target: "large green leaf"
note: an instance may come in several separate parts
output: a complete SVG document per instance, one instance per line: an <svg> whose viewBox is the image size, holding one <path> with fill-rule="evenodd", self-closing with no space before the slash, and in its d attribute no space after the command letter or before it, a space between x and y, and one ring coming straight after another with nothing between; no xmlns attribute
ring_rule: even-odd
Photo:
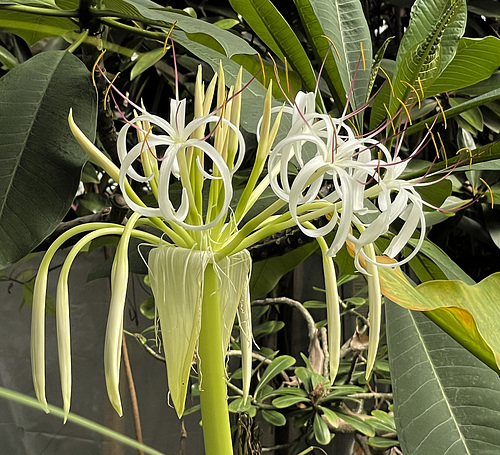
<svg viewBox="0 0 500 455"><path fill-rule="evenodd" d="M500 65L500 39L491 36L480 39L462 38L459 43L456 54L454 58L447 67L424 94L428 97L444 92L453 91L467 87L489 78Z"/></svg>
<svg viewBox="0 0 500 455"><path fill-rule="evenodd" d="M387 334L391 375L394 397L394 410L399 442L405 455L494 455L500 452L500 379L496 374L480 362L424 316L416 312L411 312L388 301L386 309L387 319Z"/></svg>
<svg viewBox="0 0 500 455"><path fill-rule="evenodd" d="M189 35L193 35L193 40L197 35L201 35L200 39L214 39L219 43L227 57L237 54L255 54L256 52L248 43L239 36L205 21L199 20L183 14L164 8L160 5L149 0L103 0L103 8L136 17L139 19L142 17L149 20L163 22L166 28L175 23L177 28L183 31Z"/></svg>
<svg viewBox="0 0 500 455"><path fill-rule="evenodd" d="M1 9L0 16L0 29L13 33L21 37L31 46L41 39L49 37L55 37L63 35L67 32L73 31L77 28L76 23L67 18L46 16L39 14L32 14L11 10Z"/></svg>
<svg viewBox="0 0 500 455"><path fill-rule="evenodd" d="M412 95L412 91L420 92L419 97L430 87L439 74L449 63L455 54L459 39L464 32L466 19L466 5L464 0L418 0L412 8L410 24L401 42L396 61L396 71L392 81L393 93L389 109L393 116L405 101Z"/></svg>
<svg viewBox="0 0 500 455"><path fill-rule="evenodd" d="M89 138L95 137L96 113L96 95L87 69L75 56L62 51L39 54L11 71L0 80L0 155L1 159L0 188L0 268L4 268L23 257L51 233L64 216L71 205L78 186L81 169L87 156L74 139L68 127L67 120L69 109L73 108L76 121Z"/></svg>
<svg viewBox="0 0 500 455"><path fill-rule="evenodd" d="M351 105L353 109L359 109L365 102L370 78L372 59L372 47L369 29L363 11L361 3L357 0L295 0L298 9L303 23L318 56L323 60L329 48L329 43L323 35L327 36L335 45L336 51L332 49L332 54L327 59L324 70L329 85L334 88L333 95L341 97L338 101L344 104L348 94L352 88L352 96ZM364 54L364 63L362 57L362 50Z"/></svg>
<svg viewBox="0 0 500 455"><path fill-rule="evenodd" d="M290 26L270 0L230 0L231 4L236 11L243 16L255 32L262 40L283 62L286 57L289 64L302 79L305 87L309 91L314 91L316 86L316 77L310 61L302 45L294 32Z"/></svg>
<svg viewBox="0 0 500 455"><path fill-rule="evenodd" d="M424 311L444 330L475 355L492 368L500 373L500 322L496 316L500 311L500 301L497 296L500 288L500 273L493 274L476 285L468 285L461 281L442 280L425 282L416 287L412 286L402 271L398 268L394 270L387 268L379 268L382 294L399 305L409 309Z"/></svg>
<svg viewBox="0 0 500 455"><path fill-rule="evenodd" d="M441 69L446 68L453 58L455 54L459 39L464 33L467 17L466 4L465 0L417 0L412 7L410 23L406 31L400 44L396 61L398 67L404 59L406 54L410 52L417 45L425 41L429 36L429 32L434 29L436 25L443 20L443 15L453 3L460 3L459 10L455 18L451 23L444 26L441 42L442 47L441 54Z"/></svg>

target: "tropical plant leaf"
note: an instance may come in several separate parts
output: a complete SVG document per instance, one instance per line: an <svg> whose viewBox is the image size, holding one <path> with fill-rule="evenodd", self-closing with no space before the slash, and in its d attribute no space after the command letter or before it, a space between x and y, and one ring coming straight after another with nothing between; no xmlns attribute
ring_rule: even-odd
<svg viewBox="0 0 500 455"><path fill-rule="evenodd" d="M270 0L230 0L231 4L236 11L243 16L253 30L272 51L283 61L286 59L294 71L301 77L304 86L307 91L314 91L316 86L316 77L310 61L302 45L293 30Z"/></svg>
<svg viewBox="0 0 500 455"><path fill-rule="evenodd" d="M250 281L250 290L252 299L261 297L272 291L282 277L302 262L317 249L317 242L310 242L305 245L295 249L281 256L269 258L261 261L255 262L252 269L252 273Z"/></svg>
<svg viewBox="0 0 500 455"><path fill-rule="evenodd" d="M257 398L266 385L270 381L282 371L296 363L295 362L295 358L285 355L276 358L267 366L255 390L254 396Z"/></svg>
<svg viewBox="0 0 500 455"><path fill-rule="evenodd" d="M318 443L322 445L326 445L329 444L332 438L332 434L329 429L327 424L320 415L319 413L314 413L313 429L315 438Z"/></svg>
<svg viewBox="0 0 500 455"><path fill-rule="evenodd" d="M500 452L500 405L500 381L498 376L469 353L424 316L388 302L386 308L390 367L393 384L395 417L399 442L405 455L453 454L458 455L493 455Z"/></svg>
<svg viewBox="0 0 500 455"><path fill-rule="evenodd" d="M262 410L261 413L262 413L262 417L269 423L274 426L282 426L286 424L286 419L284 415L277 411L271 410Z"/></svg>
<svg viewBox="0 0 500 455"><path fill-rule="evenodd" d="M469 285L461 281L452 281L442 280L425 282L416 287L412 286L402 271L398 268L393 270L384 267L379 269L382 292L387 298L401 306L412 310L425 311L429 318L433 319L440 327L481 360L496 371L500 373L500 329L498 319L490 315L500 312L500 302L498 298L498 290L500 286L500 273L493 274L477 284ZM384 261L381 256L379 260Z"/></svg>
<svg viewBox="0 0 500 455"><path fill-rule="evenodd" d="M219 43L228 58L236 54L255 54L256 52L247 42L237 35L207 22L199 20L185 14L164 8L160 5L149 0L132 1L126 0L103 0L103 8L137 17L137 19L143 18L160 22L159 27L163 22L166 31L175 23L177 28L192 36L193 42L198 34L200 40L209 39L214 39ZM187 48L190 50L188 42Z"/></svg>
<svg viewBox="0 0 500 455"><path fill-rule="evenodd" d="M351 106L354 110L360 108L366 102L372 62L372 47L369 29L363 11L361 2L348 0L295 0L303 24L310 38L311 43L320 59L323 60L329 50L331 54L325 64L324 73L330 87L334 88L333 95L341 96L339 100L342 108L348 95L352 90ZM335 44L335 50L330 48L330 44L324 35Z"/></svg>
<svg viewBox="0 0 500 455"><path fill-rule="evenodd" d="M67 18L60 17L44 16L40 14L35 15L18 11L8 10L2 9L0 16L0 29L17 35L24 39L31 46L43 38L52 37L56 37L75 30L75 23Z"/></svg>
<svg viewBox="0 0 500 455"><path fill-rule="evenodd" d="M446 68L426 91L425 96L429 97L444 92L459 90L472 85L489 78L500 65L500 39L492 36L489 36L481 39L461 38L459 42L455 57Z"/></svg>
<svg viewBox="0 0 500 455"><path fill-rule="evenodd" d="M443 33L440 39L441 45L441 71L448 66L455 54L459 40L462 36L465 30L467 15L466 1L462 0L417 0L412 7L409 26L405 32L399 47L395 66L399 67L407 54L418 45L429 38L429 33L439 24L440 33ZM455 18L450 23L446 23L445 14L454 3L457 9Z"/></svg>
<svg viewBox="0 0 500 455"><path fill-rule="evenodd" d="M52 232L68 211L78 187L81 169L86 160L86 155L71 134L67 121L68 112L72 107L77 122L84 133L93 140L96 126L96 96L88 70L75 56L63 51L42 53L13 69L0 80L0 155L2 162L0 177L0 269L12 264L27 254Z"/></svg>
<svg viewBox="0 0 500 455"><path fill-rule="evenodd" d="M390 114L394 115L410 97L412 103L425 96L427 88L431 86L439 74L448 64L455 53L459 39L463 33L465 25L465 19L463 15L466 10L465 0L444 0L428 1L416 1L413 8L409 27L403 38L397 55L396 64L397 69L392 81L393 93L389 109Z"/></svg>

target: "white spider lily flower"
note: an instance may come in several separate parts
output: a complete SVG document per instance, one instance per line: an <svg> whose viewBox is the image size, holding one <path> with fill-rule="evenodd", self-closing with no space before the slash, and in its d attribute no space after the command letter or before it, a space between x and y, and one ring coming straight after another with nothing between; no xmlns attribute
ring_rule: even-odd
<svg viewBox="0 0 500 455"><path fill-rule="evenodd" d="M244 139L239 129L228 120L212 114L197 118L185 125L185 110L186 100L171 100L170 123L160 117L145 112L132 120L123 127L119 133L117 147L121 165L119 179L119 183L126 201L130 208L141 215L148 217L162 217L167 221L171 221L188 230L203 230L210 229L226 216L233 193L231 181L231 176L240 166L244 157L245 147ZM192 208L194 203L189 181L188 171L182 176L183 171L180 167L181 154L185 154L190 146L200 150L212 161L217 170L217 174L211 175L204 171L198 159L196 163L199 172L207 179L221 179L224 187L224 199L218 214L210 223L204 223L200 219L198 224L185 223L185 219ZM136 181L143 182L150 180L154 176L141 176L132 167L132 163L138 159L142 153L151 153L151 147L166 146L165 154L161 159L158 181L158 208L143 207L135 203L128 195L126 189L126 179L127 175ZM234 167L230 170L221 153L205 140L190 136L200 128L218 122L231 129L237 138L239 151ZM127 145L127 133L130 127L145 122L156 126L166 134L147 133L143 140L128 150ZM180 205L176 211L170 199L170 181L172 176L180 179L183 187Z"/></svg>
<svg viewBox="0 0 500 455"><path fill-rule="evenodd" d="M219 312L221 316L222 336L221 352L227 351L231 331L237 312L244 321L246 333L242 333L243 345L248 345L248 337L251 345L251 323L249 323L250 303L248 297L248 289L251 261L248 251L244 250L232 256L226 257L217 262L214 256L207 251L195 250L169 246L161 246L150 251L148 263L151 285L160 321L167 371L170 394L177 413L181 418L184 410L190 371L195 354L201 329L203 290L205 285L204 272L211 261L218 278L219 300ZM243 358L244 397L248 396L251 371L251 349ZM204 387L202 376L200 386Z"/></svg>
<svg viewBox="0 0 500 455"><path fill-rule="evenodd" d="M404 220L403 226L390 242L383 254L394 259L404 248L418 227L420 227L420 234L418 242L412 253L407 256L402 260L391 264L376 263L376 265L390 267L399 266L411 260L419 251L424 241L426 223L423 208L424 203L420 194L416 191L414 183L399 178L409 161L394 161L383 165L384 171L382 177L377 173L374 177L380 189L377 199L377 204L380 211L375 220L368 224L355 241L356 249L356 265L359 269L359 254L363 255L369 263L375 260L364 253L363 247L372 243L380 237L388 233L391 224L398 218Z"/></svg>

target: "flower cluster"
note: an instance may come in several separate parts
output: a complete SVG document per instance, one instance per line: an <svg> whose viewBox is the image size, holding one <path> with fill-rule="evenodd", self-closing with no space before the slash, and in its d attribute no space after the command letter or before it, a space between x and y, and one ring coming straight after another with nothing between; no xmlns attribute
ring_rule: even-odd
<svg viewBox="0 0 500 455"><path fill-rule="evenodd" d="M223 372L212 372L214 361L224 370L224 358L235 316L239 319L243 372L243 397L249 395L252 345L249 290L251 259L246 248L273 234L296 225L306 234L317 239L323 255L329 333L330 375L333 382L339 366L340 334L340 311L333 258L347 241L354 246L356 268L367 276L371 325L367 364L367 377L373 367L379 336L381 299L374 242L388 233L391 225L398 217L404 221L400 232L392 238L384 253L393 258L399 254L419 226L421 231L418 246L399 265L416 254L423 240L425 225L422 200L413 184L400 178L408 161L398 158L399 141L393 154L372 135L360 136L351 124L352 116L336 118L315 111L315 93L299 93L291 105L272 108L272 85L268 90L258 128L258 145L252 170L240 197L234 202L233 176L242 164L246 145L240 130L242 78L240 73L227 93L222 67L206 88L199 70L195 88L193 121L186 122L186 100L173 99L170 105L170 122L133 105L139 114L127 121L118 136L119 168L103 155L80 131L70 115L70 126L74 135L89 154L119 185L132 214L125 226L100 223L75 228L58 239L46 254L36 280L33 310L32 352L35 389L39 400L45 403L44 329L45 290L50 262L56 250L71 236L89 231L71 250L61 272L56 308L64 409L69 412L71 385L69 305L67 278L73 260L86 243L101 235L120 235L112 271L112 294L105 343L105 375L110 401L120 414L119 378L124 308L128 277L128 245L131 237L137 237L152 245L148 266L164 343L170 392L179 417L183 412L192 360L198 354L201 386L209 394L211 386L225 399ZM269 186L274 191L277 200L258 213L250 211ZM148 205L132 189L129 178L149 188L156 201ZM156 229L157 235L136 228L145 224ZM318 228L312 221L327 216L327 224ZM281 120L284 115L291 119L285 132ZM334 239L328 245L324 237L331 233ZM290 173L291 166L298 170L292 180ZM212 110L214 96L217 108ZM220 359L212 359L214 351Z"/></svg>
<svg viewBox="0 0 500 455"><path fill-rule="evenodd" d="M423 202L413 183L400 178L409 161L398 157L399 145L392 156L384 144L374 138L374 134L364 137L356 135L348 123L350 117L333 118L328 115L315 112L315 93L298 93L294 105L284 109L292 115L292 125L286 137L272 148L269 158L269 170L271 186L277 196L288 203L291 217L305 234L312 237L324 236L336 230L327 254L333 257L348 240L356 247L356 267L362 272L366 272L360 263L360 254L365 260L372 261L364 252L363 248L389 233L390 226L398 217L405 220L402 228L383 253L393 259L400 253L419 225L421 230L418 247L404 259L391 266L400 265L411 259L420 248L425 230L425 219L423 215ZM325 213L325 202L329 220L326 225L312 229L303 225L301 216L305 211ZM298 170L291 186L289 182L289 170L291 162ZM330 192L323 196L325 183L330 185ZM359 232L358 237L352 233L352 226ZM371 201L376 197L376 205Z"/></svg>

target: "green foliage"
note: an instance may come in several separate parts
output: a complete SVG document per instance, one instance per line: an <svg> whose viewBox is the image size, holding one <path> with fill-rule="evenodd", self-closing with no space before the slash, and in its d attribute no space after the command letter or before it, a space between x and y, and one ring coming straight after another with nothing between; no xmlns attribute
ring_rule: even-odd
<svg viewBox="0 0 500 455"><path fill-rule="evenodd" d="M89 137L95 137L96 103L95 91L92 87L89 72L77 58L65 51L43 53L18 66L0 79L0 135L3 139L0 143L0 154L4 163L0 180L0 229L1 235L0 268L4 268L14 263L30 252L60 223L72 203L79 184L81 169L87 158L67 127L67 117L70 109L74 109L74 114Z"/></svg>
<svg viewBox="0 0 500 455"><path fill-rule="evenodd" d="M500 444L497 435L500 429L500 422L497 417L498 410L491 408L492 403L498 403L500 395L500 381L497 375L444 333L423 315L417 312L412 312L393 304L387 304L387 313L391 369L394 386L394 396L396 423L399 439L404 453L410 455L445 454L452 447L453 453L495 454L499 451Z"/></svg>

